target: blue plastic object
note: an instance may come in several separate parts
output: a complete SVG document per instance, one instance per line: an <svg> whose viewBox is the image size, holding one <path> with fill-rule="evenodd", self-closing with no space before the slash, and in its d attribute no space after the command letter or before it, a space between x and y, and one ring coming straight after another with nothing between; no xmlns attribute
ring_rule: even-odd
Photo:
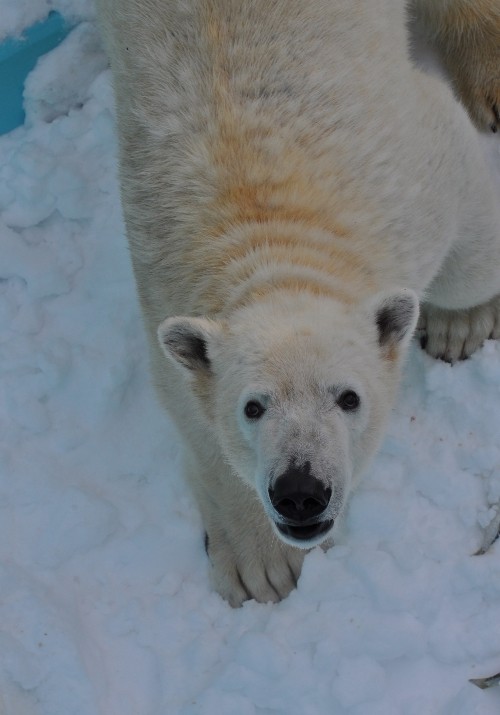
<svg viewBox="0 0 500 715"><path fill-rule="evenodd" d="M8 38L0 44L0 134L7 133L23 123L25 118L23 107L23 92L25 79L35 65L38 58L58 45L70 31L71 27L58 12L52 11L44 21L36 23L24 31L20 38Z"/></svg>

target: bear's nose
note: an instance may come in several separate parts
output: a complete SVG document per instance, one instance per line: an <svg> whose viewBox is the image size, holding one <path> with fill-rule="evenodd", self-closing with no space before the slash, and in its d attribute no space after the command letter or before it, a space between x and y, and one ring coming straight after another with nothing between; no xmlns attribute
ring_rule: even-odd
<svg viewBox="0 0 500 715"><path fill-rule="evenodd" d="M320 481L310 475L310 466L307 462L304 468L293 467L277 478L273 488L269 490L269 497L276 511L287 520L296 524L301 524L321 515L327 508L333 491Z"/></svg>

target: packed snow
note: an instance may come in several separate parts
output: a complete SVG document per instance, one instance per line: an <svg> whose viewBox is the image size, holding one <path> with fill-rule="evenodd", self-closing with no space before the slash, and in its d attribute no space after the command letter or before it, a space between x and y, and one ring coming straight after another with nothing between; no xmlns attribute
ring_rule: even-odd
<svg viewBox="0 0 500 715"><path fill-rule="evenodd" d="M354 495L337 545L326 554L319 548L308 554L297 590L279 605L248 603L234 611L209 588L200 517L180 474L180 441L167 417L159 408L149 380L147 350L135 292L120 209L111 81L93 23L90 0L2 0L0 36L17 31L55 6L83 21L58 48L40 60L25 85L26 125L0 138L0 714L14 715L499 715L500 687L482 691L468 680L500 672L500 542L481 555L473 555L497 526L500 495L500 344L489 342L469 361L453 366L434 361L413 345L399 397L381 452ZM484 137L484 150L492 164L500 169L499 139Z"/></svg>

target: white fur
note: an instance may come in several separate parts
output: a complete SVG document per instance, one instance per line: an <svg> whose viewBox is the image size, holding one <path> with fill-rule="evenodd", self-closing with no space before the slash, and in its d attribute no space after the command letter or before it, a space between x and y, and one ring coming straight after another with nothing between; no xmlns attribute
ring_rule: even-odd
<svg viewBox="0 0 500 715"><path fill-rule="evenodd" d="M327 516L338 520L354 483L376 449L397 390L400 367L417 318L417 297L446 313L453 345L454 313L487 302L500 292L500 213L469 119L446 87L417 71L408 59L403 0L97 0L113 69L118 110L124 211L139 293L151 340L154 379L163 400L186 440L186 475L198 500L208 535L214 587L234 605L251 596L261 600L277 600L288 594L300 572L304 549L316 540L298 544L280 534L268 490L293 458L311 462L315 477L334 489ZM348 387L360 394L360 409L346 414L337 405L338 395ZM242 413L249 398L261 400L267 411L253 424ZM392 309L385 336L377 327L377 315ZM290 286L292 281L307 287L302 292Z"/></svg>

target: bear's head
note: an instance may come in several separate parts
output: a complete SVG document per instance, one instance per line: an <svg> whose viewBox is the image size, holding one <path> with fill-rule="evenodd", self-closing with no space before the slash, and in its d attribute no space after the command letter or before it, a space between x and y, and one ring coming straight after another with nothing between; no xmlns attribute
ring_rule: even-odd
<svg viewBox="0 0 500 715"><path fill-rule="evenodd" d="M280 293L239 309L222 321L196 317L175 317L164 320L157 333L166 356L180 368L200 405L200 410L234 473L256 491L279 537L286 542L306 549L325 540L345 505L352 486L377 447L398 386L401 363L418 319L418 299L411 290L400 289L351 305L305 294Z"/></svg>

